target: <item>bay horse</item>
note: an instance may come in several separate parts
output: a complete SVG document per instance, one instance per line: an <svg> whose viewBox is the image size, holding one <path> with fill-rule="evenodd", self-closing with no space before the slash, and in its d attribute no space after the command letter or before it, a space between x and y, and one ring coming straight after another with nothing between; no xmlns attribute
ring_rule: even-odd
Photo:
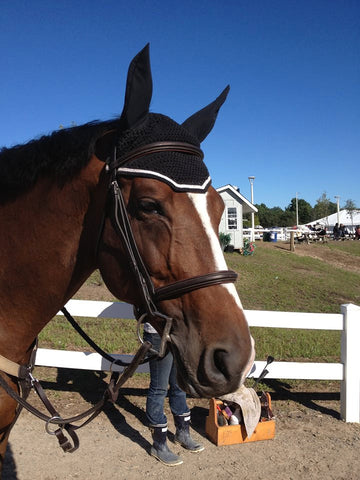
<svg viewBox="0 0 360 480"><path fill-rule="evenodd" d="M95 269L99 269L107 287L118 299L130 303L162 334L164 329L164 319L173 319L165 339L176 360L180 386L190 394L203 397L219 396L235 390L242 384L254 360L254 345L234 283L235 276L227 268L218 238L218 227L224 206L212 183L199 146L214 125L218 112L228 93L228 86L216 100L180 125L166 116L148 112L153 89L148 45L132 59L129 66L123 111L120 117L106 122L96 122L61 130L19 146L2 149L0 155L0 247L1 255L0 278L0 357L21 366L28 364L34 342L38 334L74 294ZM16 416L16 403L0 386L0 457L2 463L10 430ZM0 364L1 376L14 391L18 391L18 380ZM118 229L120 216L127 227Z"/></svg>

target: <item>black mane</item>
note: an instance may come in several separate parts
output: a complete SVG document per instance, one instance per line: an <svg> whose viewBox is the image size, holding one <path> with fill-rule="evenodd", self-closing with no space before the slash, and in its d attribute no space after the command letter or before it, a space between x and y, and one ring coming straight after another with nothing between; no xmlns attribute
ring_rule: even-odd
<svg viewBox="0 0 360 480"><path fill-rule="evenodd" d="M102 122L96 121L79 126L58 130L51 134L11 148L1 148L0 153L0 202L13 199L20 194L32 188L40 176L48 176L54 178L58 183L63 184L72 177L88 163L93 153L96 140L106 131L120 127L120 119Z"/></svg>

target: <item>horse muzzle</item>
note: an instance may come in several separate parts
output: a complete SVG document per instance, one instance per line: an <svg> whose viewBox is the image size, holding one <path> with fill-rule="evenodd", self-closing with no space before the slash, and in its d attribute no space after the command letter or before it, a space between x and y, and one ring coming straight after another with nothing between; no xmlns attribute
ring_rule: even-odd
<svg viewBox="0 0 360 480"><path fill-rule="evenodd" d="M171 345L171 349L177 366L178 384L183 390L192 395L198 397L208 398L221 396L235 391L243 384L246 377L251 368L255 356L255 352L253 346L253 340L248 348L244 348L241 355L235 344L219 343L206 347L199 356L198 362L183 361L181 353L173 341Z"/></svg>

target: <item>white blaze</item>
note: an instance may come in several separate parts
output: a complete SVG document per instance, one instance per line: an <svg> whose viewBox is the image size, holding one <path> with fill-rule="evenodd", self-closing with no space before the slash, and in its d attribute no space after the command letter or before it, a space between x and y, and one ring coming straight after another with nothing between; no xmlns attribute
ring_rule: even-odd
<svg viewBox="0 0 360 480"><path fill-rule="evenodd" d="M204 229L209 239L212 254L214 259L215 267L218 271L228 269L219 241L218 234L213 228L208 210L208 193L188 193L188 195L195 207L203 224ZM239 308L243 309L241 301L236 290L235 285L231 283L232 284L222 284L223 287L227 289L236 302Z"/></svg>
<svg viewBox="0 0 360 480"><path fill-rule="evenodd" d="M209 239L211 250L213 256L216 270L226 270L228 269L218 237L218 232L213 229L208 210L208 193L204 194L197 193L188 193L188 195L195 207L203 224L204 229ZM240 385L243 383L247 375L250 371L255 359L254 340L250 334L251 344L252 348L251 349L249 361L245 367L240 383ZM237 292L234 284L222 284L221 286L227 289L230 294L234 299L239 308L243 310L242 304Z"/></svg>

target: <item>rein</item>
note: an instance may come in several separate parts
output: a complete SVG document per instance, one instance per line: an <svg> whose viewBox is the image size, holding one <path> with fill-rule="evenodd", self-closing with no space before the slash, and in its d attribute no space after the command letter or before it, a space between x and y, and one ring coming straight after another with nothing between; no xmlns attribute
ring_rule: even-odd
<svg viewBox="0 0 360 480"><path fill-rule="evenodd" d="M118 397L119 391L121 387L134 373L148 352L151 348L151 343L147 342L143 342L130 364L124 370L121 374L113 372L109 383L105 391L101 400L92 407L81 414L68 418L63 419L50 402L45 393L39 381L31 374L34 365L24 366L18 365L21 376L18 376L22 391L28 391L32 386L51 416L45 414L30 404L21 396L16 393L0 374L0 385L8 394L12 398L17 402L20 408L24 408L40 419L46 422L45 428L47 433L56 436L61 447L65 452L72 453L79 447L79 441L76 430L88 424L101 412L108 401L115 403ZM0 355L0 364L4 372L11 374L4 367L8 361L12 371L15 364L4 357ZM80 421L88 417L81 425L75 425L72 423ZM58 427L54 430L49 429L52 423ZM73 443L64 434L63 429L68 433ZM18 411L17 416L19 415L20 411Z"/></svg>

